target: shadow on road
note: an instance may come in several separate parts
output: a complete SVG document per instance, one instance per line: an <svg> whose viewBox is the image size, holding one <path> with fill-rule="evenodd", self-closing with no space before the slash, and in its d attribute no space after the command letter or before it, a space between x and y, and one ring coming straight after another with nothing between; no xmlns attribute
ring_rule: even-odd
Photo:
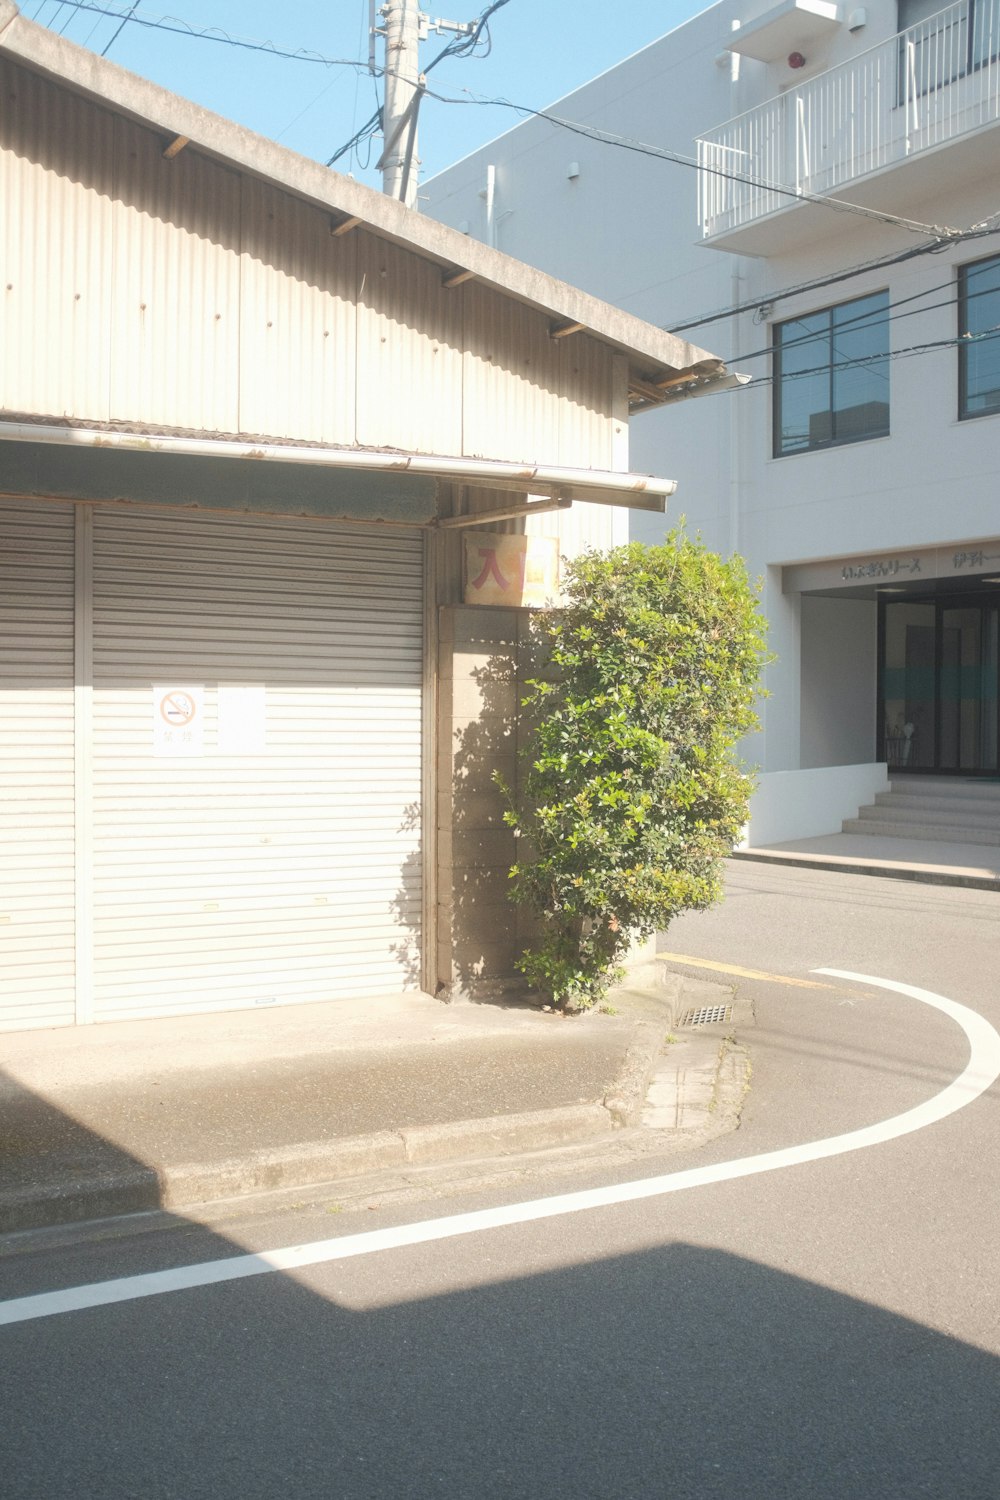
<svg viewBox="0 0 1000 1500"><path fill-rule="evenodd" d="M517 1230L345 1261L303 1273L310 1286L278 1274L0 1328L4 1474L11 1500L291 1497L579 1497L705 1500L709 1497L912 1500L921 1496L995 1500L1000 1466L1000 1363L994 1356L908 1320L747 1259L682 1243L497 1282L497 1258ZM438 1269L468 1281L470 1255L480 1256L482 1286L420 1297ZM237 1247L218 1236L198 1235L198 1259L231 1254ZM563 1221L568 1255L587 1232L589 1216Z"/></svg>
<svg viewBox="0 0 1000 1500"><path fill-rule="evenodd" d="M161 1202L161 1182L154 1168L104 1134L87 1125L0 1069L0 1235L55 1222L66 1224L94 1217L96 1212L109 1214L159 1209ZM92 1090L96 1118L101 1119L100 1090Z"/></svg>

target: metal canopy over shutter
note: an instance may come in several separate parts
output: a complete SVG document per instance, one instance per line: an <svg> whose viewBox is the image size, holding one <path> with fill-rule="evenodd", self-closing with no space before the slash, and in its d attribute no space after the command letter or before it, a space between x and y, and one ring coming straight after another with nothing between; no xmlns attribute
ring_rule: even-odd
<svg viewBox="0 0 1000 1500"><path fill-rule="evenodd" d="M93 825L94 1017L104 1019L317 1000L414 988L419 984L422 613L422 538L411 531L101 505L93 507Z"/></svg>
<svg viewBox="0 0 1000 1500"><path fill-rule="evenodd" d="M0 1029L71 1024L74 1018L75 931L74 924L75 855L74 766L74 518L71 506L0 500Z"/></svg>

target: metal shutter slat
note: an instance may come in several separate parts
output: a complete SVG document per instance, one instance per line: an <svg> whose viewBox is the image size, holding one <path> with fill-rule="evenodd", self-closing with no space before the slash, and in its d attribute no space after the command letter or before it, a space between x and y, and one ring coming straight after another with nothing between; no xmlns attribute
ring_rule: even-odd
<svg viewBox="0 0 1000 1500"><path fill-rule="evenodd" d="M0 1030L72 1024L75 1016L74 835L74 517L72 507L0 499L0 759Z"/></svg>
<svg viewBox="0 0 1000 1500"><path fill-rule="evenodd" d="M422 624L422 544L419 535L333 524L96 507L94 521L94 912L95 1014L100 1020L392 992L414 987L412 955L419 936L421 751ZM152 683L204 687L204 754L161 759L153 754ZM264 683L267 703L267 747L255 756L222 756L216 750L218 683Z"/></svg>

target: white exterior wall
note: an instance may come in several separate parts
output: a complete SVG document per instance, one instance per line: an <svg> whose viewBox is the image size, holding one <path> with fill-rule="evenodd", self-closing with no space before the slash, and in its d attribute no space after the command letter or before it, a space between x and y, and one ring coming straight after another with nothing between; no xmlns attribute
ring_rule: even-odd
<svg viewBox="0 0 1000 1500"><path fill-rule="evenodd" d="M884 764L866 763L793 771L779 771L761 775L751 802L750 828L753 834L740 847L763 846L840 831L842 820L856 816L859 807L873 803L878 794L889 789L888 775Z"/></svg>
<svg viewBox="0 0 1000 1500"><path fill-rule="evenodd" d="M800 625L801 629L800 761L803 768L858 764L875 760L876 628L876 604L872 601L851 598L839 599L804 597L801 601Z"/></svg>
<svg viewBox="0 0 1000 1500"><path fill-rule="evenodd" d="M929 237L854 214L794 205L774 221L767 256L735 255L700 243L695 170L611 145L600 144L536 119L516 128L425 186L427 212L484 237L482 189L488 163L496 169L494 229L499 246L669 329L740 302L764 309L684 331L760 381L759 386L642 415L632 426L630 467L669 475L680 482L668 522L681 516L717 551L743 553L752 576L760 577L776 661L768 670L761 732L747 742L746 757L766 774L820 769L874 758L875 609L859 610L839 643L819 649L817 601L782 592L782 568L797 562L862 558L908 548L958 546L1000 534L996 487L1000 416L958 422L958 357L955 348L890 361L890 437L774 459L769 359L747 357L770 346L775 322L887 288L893 303L927 293L890 324L890 351L955 338L957 266L1000 251L1000 237L957 245L767 306L774 293L929 243ZM804 47L806 67L733 58L724 51L735 21L746 25L770 6L724 0L553 106L552 114L693 158L697 136L897 33L895 0L876 0L866 7L867 25L854 35L843 25ZM887 208L921 223L968 227L996 212L992 181L972 170L984 143L980 135L929 152L918 173L894 167L881 174ZM842 718L822 709L822 697L850 680L871 708ZM660 519L633 515L632 536L654 542L664 534ZM831 792L828 829L840 826L832 810L841 794ZM579 176L566 177L570 161L579 163Z"/></svg>

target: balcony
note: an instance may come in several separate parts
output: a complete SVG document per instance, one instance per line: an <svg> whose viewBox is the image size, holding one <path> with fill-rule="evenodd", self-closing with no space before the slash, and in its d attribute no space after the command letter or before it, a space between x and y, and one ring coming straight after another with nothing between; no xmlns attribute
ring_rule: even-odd
<svg viewBox="0 0 1000 1500"><path fill-rule="evenodd" d="M749 255L767 255L830 231L830 209L797 198L835 196L865 207L906 215L907 206L943 184L995 174L1000 98L1000 0L961 0L935 15L723 125L698 140L699 182L698 214L704 243ZM965 149L941 159L941 149L961 140Z"/></svg>

